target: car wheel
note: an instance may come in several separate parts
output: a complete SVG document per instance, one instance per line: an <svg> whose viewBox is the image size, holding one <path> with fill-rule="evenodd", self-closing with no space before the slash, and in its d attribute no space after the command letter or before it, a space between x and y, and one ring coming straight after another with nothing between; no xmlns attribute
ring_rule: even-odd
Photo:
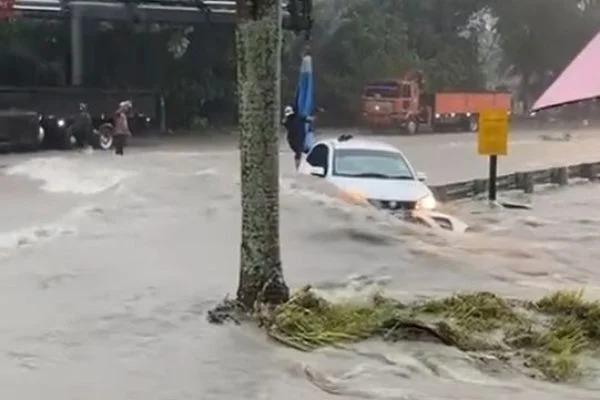
<svg viewBox="0 0 600 400"><path fill-rule="evenodd" d="M73 149L76 145L77 144L77 140L75 136L72 133L70 129L68 129L64 132L62 140L62 148L65 150L69 150Z"/></svg>
<svg viewBox="0 0 600 400"><path fill-rule="evenodd" d="M44 144L46 136L46 133L44 128L40 125L39 127L38 125L38 131L34 141L31 147L31 150L36 151L40 149L41 149Z"/></svg>
<svg viewBox="0 0 600 400"><path fill-rule="evenodd" d="M417 134L419 126L418 127L418 122L414 120L409 120L406 127L406 130L409 135L413 135Z"/></svg>
<svg viewBox="0 0 600 400"><path fill-rule="evenodd" d="M98 134L98 147L101 149L106 151L111 149L113 144L112 127L108 126L104 126L100 127Z"/></svg>

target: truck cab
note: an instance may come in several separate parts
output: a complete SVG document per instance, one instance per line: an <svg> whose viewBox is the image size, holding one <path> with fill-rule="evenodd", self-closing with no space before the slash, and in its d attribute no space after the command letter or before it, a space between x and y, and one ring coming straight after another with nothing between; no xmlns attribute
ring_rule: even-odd
<svg viewBox="0 0 600 400"><path fill-rule="evenodd" d="M368 83L365 87L363 93L363 117L368 126L375 129L398 127L404 128L410 131L410 133L416 133L420 123L427 123L430 118L426 109L422 109L421 100L421 89L416 81L398 80L390 80L386 81L376 81Z"/></svg>

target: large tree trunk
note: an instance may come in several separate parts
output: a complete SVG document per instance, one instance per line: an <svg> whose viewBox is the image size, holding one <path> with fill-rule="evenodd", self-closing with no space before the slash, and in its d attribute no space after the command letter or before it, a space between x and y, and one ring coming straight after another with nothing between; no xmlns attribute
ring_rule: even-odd
<svg viewBox="0 0 600 400"><path fill-rule="evenodd" d="M258 303L278 304L289 300L289 290L284 281L281 264L279 242L279 167L278 163L279 143L278 131L279 125L280 91L281 17L280 0L254 0L249 9L239 9L241 18L237 34L237 50L240 139L241 164L242 220L241 257L238 300L250 309ZM243 1L238 1L238 8Z"/></svg>

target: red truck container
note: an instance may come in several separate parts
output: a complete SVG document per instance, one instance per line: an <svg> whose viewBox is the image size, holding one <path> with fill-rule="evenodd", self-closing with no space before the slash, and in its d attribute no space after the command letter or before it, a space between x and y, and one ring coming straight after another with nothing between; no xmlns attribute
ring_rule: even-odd
<svg viewBox="0 0 600 400"><path fill-rule="evenodd" d="M416 134L422 127L428 127L434 131L451 130L460 130L477 131L479 114L486 109L504 109L510 114L512 101L510 93L492 92L442 92L431 95L422 92L423 82L421 75L411 74L400 80L378 81L367 84L363 92L363 118L367 125L374 129L400 128L411 134Z"/></svg>

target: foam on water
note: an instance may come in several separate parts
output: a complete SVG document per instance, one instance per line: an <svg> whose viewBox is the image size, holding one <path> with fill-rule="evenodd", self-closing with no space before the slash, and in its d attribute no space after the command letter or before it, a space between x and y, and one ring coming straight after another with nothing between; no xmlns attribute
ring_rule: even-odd
<svg viewBox="0 0 600 400"><path fill-rule="evenodd" d="M86 195L96 194L110 189L136 173L116 168L109 165L82 165L77 160L60 157L49 157L47 158L34 158L8 168L4 171L7 175L22 176L43 182L42 189L49 192L60 193L70 193Z"/></svg>
<svg viewBox="0 0 600 400"><path fill-rule="evenodd" d="M19 248L28 247L32 246L38 243L51 240L61 236L65 236L77 233L74 227L66 225L50 224L51 225L35 226L8 232L0 232L0 257L6 256L12 251Z"/></svg>

